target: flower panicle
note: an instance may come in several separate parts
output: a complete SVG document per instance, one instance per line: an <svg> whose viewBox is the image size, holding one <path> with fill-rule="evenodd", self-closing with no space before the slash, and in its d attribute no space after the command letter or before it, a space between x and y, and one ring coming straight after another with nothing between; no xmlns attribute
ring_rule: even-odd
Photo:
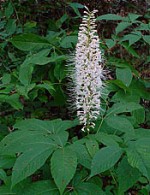
<svg viewBox="0 0 150 195"><path fill-rule="evenodd" d="M95 14L97 10L90 12L86 6L86 11L84 11L84 14L82 22L79 27L78 40L76 47L75 54L73 59L74 63L73 74L74 92L74 96L75 106L77 111L77 115L81 124L83 124L83 131L88 131L91 129L89 128L94 128L95 124L94 122L97 118L99 116L100 108L100 99L102 91L102 76L103 78L102 69L102 61L101 52L99 48L99 42L100 42L96 29L96 23Z"/></svg>

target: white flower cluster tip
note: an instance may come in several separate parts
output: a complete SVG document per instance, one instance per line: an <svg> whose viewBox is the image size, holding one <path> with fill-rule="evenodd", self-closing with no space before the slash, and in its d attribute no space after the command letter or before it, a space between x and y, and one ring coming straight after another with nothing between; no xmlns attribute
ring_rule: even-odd
<svg viewBox="0 0 150 195"><path fill-rule="evenodd" d="M87 12L86 10L84 13L83 19L81 24L80 24L78 36L78 42L76 46L75 57L74 81L75 83L75 102L77 111L77 115L80 121L80 123L84 125L82 130L85 131L89 131L90 128L95 126L94 122L97 118L99 114L100 110L100 101L102 86L102 63L101 52L99 48L99 38L97 34L95 19L95 14L97 11L95 10L91 12L89 11L87 7L86 8Z"/></svg>

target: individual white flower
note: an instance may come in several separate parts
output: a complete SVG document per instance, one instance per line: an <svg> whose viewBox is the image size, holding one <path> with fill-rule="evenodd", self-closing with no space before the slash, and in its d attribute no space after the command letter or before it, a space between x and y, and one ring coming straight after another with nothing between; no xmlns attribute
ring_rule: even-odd
<svg viewBox="0 0 150 195"><path fill-rule="evenodd" d="M74 69L74 73L73 77L74 87L75 93L74 91L75 104L77 112L77 115L81 124L83 124L83 129L81 130L85 131L85 130L89 131L90 127L94 128L95 125L94 122L97 118L99 116L100 108L100 99L102 91L102 61L101 52L99 48L99 38L96 32L95 14L97 11L95 10L91 12L89 11L87 7L86 8L85 14L83 17L82 23L80 24L78 36L78 43L77 43L75 52L74 61L75 66Z"/></svg>

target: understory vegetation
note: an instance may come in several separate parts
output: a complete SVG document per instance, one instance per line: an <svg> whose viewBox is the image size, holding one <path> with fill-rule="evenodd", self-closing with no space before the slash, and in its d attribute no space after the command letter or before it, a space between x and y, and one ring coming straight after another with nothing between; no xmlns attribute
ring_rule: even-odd
<svg viewBox="0 0 150 195"><path fill-rule="evenodd" d="M150 74L150 10L148 1L120 1L116 0L108 1L77 1L19 0L0 0L0 7L0 195L93 195L149 195L150 191L150 84L149 78ZM96 18L97 27L103 60L104 78L104 87L101 99L100 115L95 123L95 127L88 132L83 132L75 111L71 112L68 106L68 86L70 82L68 78L68 61L75 50L78 39L79 26L82 21L85 4L90 10L97 9Z"/></svg>

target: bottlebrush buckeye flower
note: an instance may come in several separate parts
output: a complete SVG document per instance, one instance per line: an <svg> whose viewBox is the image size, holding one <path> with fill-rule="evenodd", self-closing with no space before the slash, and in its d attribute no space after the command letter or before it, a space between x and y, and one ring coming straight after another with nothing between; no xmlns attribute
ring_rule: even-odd
<svg viewBox="0 0 150 195"><path fill-rule="evenodd" d="M83 124L83 131L89 131L90 128L95 126L94 122L97 118L99 116L100 108L100 103L101 103L100 99L102 91L102 61L101 52L99 48L99 38L97 34L96 25L95 20L96 22L95 16L96 10L90 12L86 6L86 11L84 11L84 14L82 22L79 27L78 40L76 47L74 59L74 64L75 64L73 77L74 85L74 92L75 104L77 112L77 115L81 124Z"/></svg>

